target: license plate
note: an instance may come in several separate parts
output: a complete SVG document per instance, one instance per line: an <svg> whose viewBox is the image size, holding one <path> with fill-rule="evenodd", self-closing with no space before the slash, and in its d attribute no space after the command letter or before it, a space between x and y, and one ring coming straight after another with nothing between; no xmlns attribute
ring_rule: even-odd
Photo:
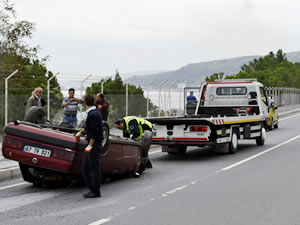
<svg viewBox="0 0 300 225"><path fill-rule="evenodd" d="M42 156L49 157L50 157L51 153L51 150L44 149L36 147L30 146L25 145L23 149L24 152L26 152Z"/></svg>

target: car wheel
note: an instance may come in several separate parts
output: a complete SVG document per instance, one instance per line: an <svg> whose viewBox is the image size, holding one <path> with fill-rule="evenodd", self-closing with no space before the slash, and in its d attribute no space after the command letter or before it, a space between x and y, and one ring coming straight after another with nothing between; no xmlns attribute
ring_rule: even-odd
<svg viewBox="0 0 300 225"><path fill-rule="evenodd" d="M231 140L228 145L228 149L230 154L235 154L237 152L238 148L238 136L236 131L234 129L233 131Z"/></svg>
<svg viewBox="0 0 300 225"><path fill-rule="evenodd" d="M103 134L102 149L101 153L103 154L103 153L107 152L107 151L109 147L109 127L108 123L103 121Z"/></svg>
<svg viewBox="0 0 300 225"><path fill-rule="evenodd" d="M266 139L266 129L263 127L261 131L261 136L257 138L256 137L256 142L257 146L261 146L265 144L264 143Z"/></svg>
<svg viewBox="0 0 300 225"><path fill-rule="evenodd" d="M38 124L44 124L46 121L45 113L43 109L40 107L36 106L32 106L25 114L24 119L24 121L33 123Z"/></svg>

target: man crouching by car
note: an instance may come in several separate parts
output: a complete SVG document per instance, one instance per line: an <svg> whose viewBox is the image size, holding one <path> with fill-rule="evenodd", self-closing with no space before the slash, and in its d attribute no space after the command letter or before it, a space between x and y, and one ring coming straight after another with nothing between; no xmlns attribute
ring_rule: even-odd
<svg viewBox="0 0 300 225"><path fill-rule="evenodd" d="M86 105L87 110L86 111L87 115L86 124L85 128L81 129L81 131L76 134L76 139L78 140L82 134L86 133L86 139L89 145L84 149L83 169L83 173L86 184L89 188L89 192L83 195L86 198L90 198L101 197L100 186L101 180L100 163L99 159L102 146L103 135L102 130L102 117L100 111L96 109L95 104L95 98L91 95L87 95L84 100Z"/></svg>

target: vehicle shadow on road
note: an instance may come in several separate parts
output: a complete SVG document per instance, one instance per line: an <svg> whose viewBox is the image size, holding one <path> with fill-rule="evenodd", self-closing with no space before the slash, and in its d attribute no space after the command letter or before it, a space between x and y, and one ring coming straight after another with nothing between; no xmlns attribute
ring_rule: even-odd
<svg viewBox="0 0 300 225"><path fill-rule="evenodd" d="M235 154L229 154L226 146L219 146L216 148L208 146L209 147L190 147L185 154L179 153L172 154L164 153L166 154L160 157L156 158L155 157L155 161L167 162L170 161L198 161L196 162L203 161L214 161L223 158L233 157L235 155L248 152L253 151L253 144L239 144L238 152Z"/></svg>

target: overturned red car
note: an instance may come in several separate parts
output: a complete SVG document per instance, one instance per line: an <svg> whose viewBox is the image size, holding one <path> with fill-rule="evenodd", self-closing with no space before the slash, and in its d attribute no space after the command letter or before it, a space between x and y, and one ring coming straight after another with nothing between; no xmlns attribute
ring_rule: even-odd
<svg viewBox="0 0 300 225"><path fill-rule="evenodd" d="M5 158L18 161L22 175L24 180L33 183L37 185L42 183L47 185L59 181L68 181L81 180L82 176L82 161L84 150L88 143L82 138L78 143L74 136L78 129L56 126L49 124L38 124L21 121L15 121L14 123L10 123L5 127L3 137L2 151ZM103 175L112 175L127 174L137 176L143 172L145 167L141 157L142 153L141 144L133 140L112 135L109 135L109 126L104 122L103 127L104 138L103 143L103 148L100 159L101 171Z"/></svg>

